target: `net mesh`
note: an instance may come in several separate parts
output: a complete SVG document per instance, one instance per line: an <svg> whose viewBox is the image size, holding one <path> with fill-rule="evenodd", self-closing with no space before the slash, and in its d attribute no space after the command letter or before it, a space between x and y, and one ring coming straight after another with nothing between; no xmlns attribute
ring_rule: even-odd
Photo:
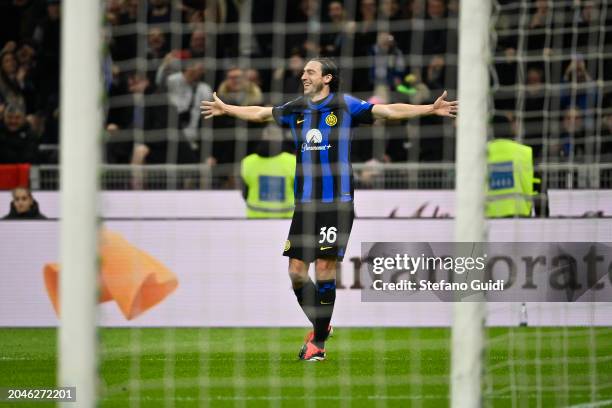
<svg viewBox="0 0 612 408"><path fill-rule="evenodd" d="M240 162L264 140L282 140L285 149L292 150L290 136L262 125L225 117L208 120L194 119L200 99L210 100L213 90L224 101L239 105L279 105L301 94L301 71L307 59L320 55L333 56L342 68L342 90L375 103L430 103L446 89L454 100L457 86L458 1L303 1L293 4L278 0L169 3L165 1L109 3L109 91L104 188L146 190L235 189L241 187ZM251 231L229 232L233 225L204 221L200 227L217 231L192 235L194 247L206 247L212 239L227 242L238 251L230 258L218 254L194 267L190 251L176 246L188 229L175 225L175 232L158 237L170 248L163 259L176 271L182 267L201 272L201 279L191 281L194 296L205 292L210 298L197 299L194 310L173 309L164 317L170 327L161 329L131 328L127 337L129 375L102 389L101 400L112 404L128 395L131 407L152 404L177 405L284 406L287 401L313 407L321 404L393 406L438 406L448 404L450 337L448 329L416 328L389 328L384 317L372 318L372 327L362 329L341 327L329 347L336 355L325 368L292 365L301 330L277 327L288 324L284 318L257 320L269 307L288 308L295 300L270 290L255 298L235 298L233 293L242 294L266 285L243 278L235 269L267 279L285 279L283 263L260 263L242 258L255 238ZM546 217L548 189L609 188L611 183L610 36L610 7L607 1L507 1L495 2L492 31L494 47L491 65L491 137L511 137L533 148L536 172L542 181L535 215ZM487 329L483 393L486 406L560 406L610 400L609 329L596 327L597 306L500 304L489 306L489 314L511 326ZM351 152L358 189L454 189L455 129L453 121L429 117L409 121L383 122L355 129ZM509 221L510 225L492 224L493 240L526 241L524 223ZM538 224L540 240L554 240L558 226ZM118 352L103 340L102 359L114 361ZM132 236L139 241L156 229L137 226ZM235 273L236 289L214 283L231 281L215 275ZM223 304L232 302L232 324L224 320ZM411 240L427 240L430 235L416 227ZM441 306L439 322L450 322L450 308ZM541 316L554 316L554 327L547 327ZM339 292L339 302L347 301L351 289ZM571 223L564 236L571 237L575 227ZM204 287L211 285L221 292L213 294ZM274 270L261 272L262 265L272 265ZM114 338L117 329L102 329ZM278 235L284 235L287 225L281 224ZM260 256L278 256L268 249ZM585 227L597 231L597 221ZM596 239L611 239L604 231ZM375 226L365 230L375 237ZM418 320L407 324L429 325Z"/></svg>
<svg viewBox="0 0 612 408"><path fill-rule="evenodd" d="M358 214L347 255L339 270L337 303L332 324L340 322L328 346L329 359L322 365L300 365L296 356L308 326L290 289L286 261L279 255L290 223L286 220L244 221L244 206L237 190L241 188L240 162L265 142L292 152L293 139L279 128L224 117L202 120L198 104L216 92L221 99L239 105L277 106L302 94L302 66L312 56L333 56L341 68L342 90L371 103L430 103L446 89L452 101L457 93L458 0L300 0L209 0L110 0L106 3L105 108L104 164L102 170L104 224L107 231L120 233L124 247L142 251L123 266L133 271L128 280L113 286L114 275L104 277L109 288L139 288L137 297L111 293L114 301L100 306L100 406L337 406L444 406L449 404L451 303L362 303L359 273L365 266L359 250L360 241L448 241L452 239L452 195L455 184L455 122L434 117L374 124L355 129L351 149L357 191L382 190L361 197L373 210ZM490 220L490 240L503 242L590 241L612 242L609 216L612 181L612 6L609 1L495 0L491 71L491 137L511 137L533 148L536 174L541 180L533 219ZM485 406L604 406L612 402L610 303L489 304L482 398ZM47 300L34 317L14 306L26 299L20 275L0 287L0 310L12 310L1 325L50 324L37 315L53 319ZM30 259L15 258L24 251L15 242L30 242L32 229L7 226L2 271L22 270L29 261L40 284L40 265L54 258L51 249ZM19 369L25 349L33 355L55 353L32 341L30 331L17 334L3 328L0 343L9 345L1 358ZM58 167L52 159L53 144L40 147L51 160L32 169L32 187L52 193L59 188ZM166 297L155 297L169 275L145 276L151 257L178 277L178 287ZM57 232L48 223L40 235L55 243ZM39 335L53 339L52 332L37 328Z"/></svg>
<svg viewBox="0 0 612 408"><path fill-rule="evenodd" d="M497 1L493 18L494 55L491 65L494 113L493 128L496 137L510 136L532 148L537 175L541 178L540 197L553 197L553 189L609 189L610 136L611 92L610 20L611 4L606 1ZM604 406L610 403L610 377L601 370L609 364L604 351L609 349L608 328L600 327L599 312L608 309L609 304L556 304L528 303L512 306L519 325L502 332L492 328L488 333L485 378L485 400L489 406L497 406L496 400L505 400L509 406ZM598 234L604 221L593 220L587 228L591 237L579 238L582 234L576 225L563 228L551 222L540 227L540 234L557 236L543 239L554 241L558 239L606 241L608 237ZM521 231L525 226L517 220L504 237L496 236L497 241L539 241L537 237L526 238ZM536 200L536 214L545 217L549 215L550 202ZM568 202L575 203L575 198L568 194ZM580 322L575 328L577 315Z"/></svg>

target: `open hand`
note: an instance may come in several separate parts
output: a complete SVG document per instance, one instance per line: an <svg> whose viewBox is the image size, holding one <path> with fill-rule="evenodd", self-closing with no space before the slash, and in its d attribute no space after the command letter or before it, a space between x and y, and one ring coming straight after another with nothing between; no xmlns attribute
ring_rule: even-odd
<svg viewBox="0 0 612 408"><path fill-rule="evenodd" d="M433 107L433 112L435 115L455 118L458 111L458 101L446 101L447 91L444 91L442 95L434 102Z"/></svg>
<svg viewBox="0 0 612 408"><path fill-rule="evenodd" d="M215 91L213 94L214 101L205 101L207 100L202 101L200 106L201 112L205 119L207 119L225 114L225 110L226 104L218 98Z"/></svg>

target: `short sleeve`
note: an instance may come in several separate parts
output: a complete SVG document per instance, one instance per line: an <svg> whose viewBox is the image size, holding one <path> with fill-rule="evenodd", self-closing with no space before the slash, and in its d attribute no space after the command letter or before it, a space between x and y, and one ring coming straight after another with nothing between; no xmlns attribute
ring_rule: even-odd
<svg viewBox="0 0 612 408"><path fill-rule="evenodd" d="M282 127L288 128L291 122L291 118L293 113L292 106L292 102L289 102L284 105L273 107L272 111L273 117L277 124Z"/></svg>
<svg viewBox="0 0 612 408"><path fill-rule="evenodd" d="M372 113L372 109L374 105L370 103L354 97L349 95L344 95L344 99L349 113L355 122L369 124L373 123L374 119Z"/></svg>

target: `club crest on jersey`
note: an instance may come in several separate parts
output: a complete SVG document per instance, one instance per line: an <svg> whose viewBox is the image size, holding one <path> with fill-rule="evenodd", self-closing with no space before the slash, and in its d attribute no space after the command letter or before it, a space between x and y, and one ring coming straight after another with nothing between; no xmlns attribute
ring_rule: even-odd
<svg viewBox="0 0 612 408"><path fill-rule="evenodd" d="M322 134L320 130L318 129L311 129L307 132L306 137L306 141L309 143L321 143L322 139Z"/></svg>
<svg viewBox="0 0 612 408"><path fill-rule="evenodd" d="M329 113L331 114L328 114L325 120L325 122L328 126L332 127L336 125L338 120L336 116L335 116L333 112Z"/></svg>

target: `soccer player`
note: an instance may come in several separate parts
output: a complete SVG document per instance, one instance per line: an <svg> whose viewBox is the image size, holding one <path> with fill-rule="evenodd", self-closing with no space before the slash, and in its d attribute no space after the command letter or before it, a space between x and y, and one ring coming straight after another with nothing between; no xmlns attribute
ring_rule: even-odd
<svg viewBox="0 0 612 408"><path fill-rule="evenodd" d="M297 152L297 163L294 187L296 205L288 237L284 249L284 255L289 257L289 274L296 297L305 314L312 324L314 330L308 334L299 355L300 359L308 361L325 360L325 342L331 331L330 323L336 295L336 264L343 259L354 219L354 194L353 177L350 159L351 128L361 123L372 123L374 119L406 119L426 115L455 117L458 107L457 102L446 101L446 90L432 105L386 104L371 104L346 94L338 93L339 73L336 64L328 58L312 58L305 66L301 78L304 89L304 95L281 106L271 107L227 105L213 93L214 101L201 101L201 110L206 119L221 115L228 115L249 121L262 122L273 119L280 125L291 130ZM316 283L312 282L308 274L309 266L313 261L315 265Z"/></svg>

